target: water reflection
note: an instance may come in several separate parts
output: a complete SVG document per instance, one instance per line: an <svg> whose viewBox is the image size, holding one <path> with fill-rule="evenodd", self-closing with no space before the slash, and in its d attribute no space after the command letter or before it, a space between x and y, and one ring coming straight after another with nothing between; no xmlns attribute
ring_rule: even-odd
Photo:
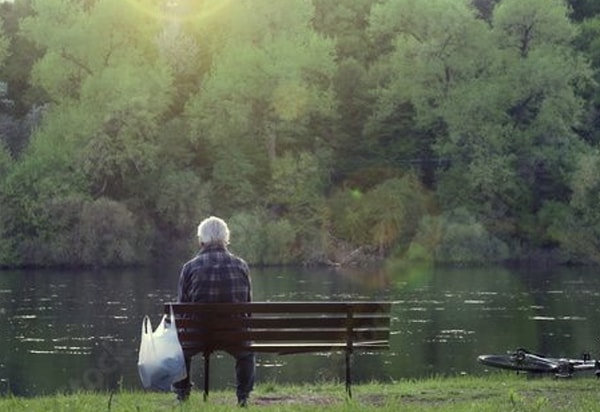
<svg viewBox="0 0 600 412"><path fill-rule="evenodd" d="M570 268L555 271L535 272L499 268L477 269L388 268L376 270L283 269L253 270L254 300L271 301L337 300L393 300L391 350L385 354L373 353L362 354L355 357L354 374L356 382L374 379L386 381L427 376L432 374L485 373L485 369L474 361L480 353L501 353L520 346L556 356L577 356L583 351L596 352L597 338L593 327L600 318L596 304L600 290L599 278L591 271ZM140 388L136 365L142 316L150 314L154 325L159 321L163 303L174 300L178 267L168 267L151 270L116 270L71 272L49 271L0 271L0 389L20 395L32 395L84 389ZM337 354L312 354L281 357L263 355L259 357L258 378L263 381L290 382L310 382L343 377L344 357ZM233 385L231 358L219 355L214 362L214 387L228 387ZM199 374L202 368L198 366L193 369Z"/></svg>

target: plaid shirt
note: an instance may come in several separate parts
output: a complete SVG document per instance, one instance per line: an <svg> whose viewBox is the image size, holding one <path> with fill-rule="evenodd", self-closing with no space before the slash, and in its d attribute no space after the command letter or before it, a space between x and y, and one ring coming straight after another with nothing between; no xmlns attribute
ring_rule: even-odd
<svg viewBox="0 0 600 412"><path fill-rule="evenodd" d="M226 247L218 245L209 245L202 248L196 257L184 264L180 275L178 289L178 302L248 302L252 301L251 288L251 283L248 264L242 259L229 252Z"/></svg>

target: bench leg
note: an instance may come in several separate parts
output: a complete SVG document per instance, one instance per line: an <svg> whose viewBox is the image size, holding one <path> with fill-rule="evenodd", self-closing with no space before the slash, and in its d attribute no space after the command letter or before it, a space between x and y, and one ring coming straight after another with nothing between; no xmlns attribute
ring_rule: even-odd
<svg viewBox="0 0 600 412"><path fill-rule="evenodd" d="M204 360L204 393L203 398L206 403L208 397L209 391L210 368L210 352L206 352L203 354Z"/></svg>
<svg viewBox="0 0 600 412"><path fill-rule="evenodd" d="M351 383L352 385L351 367L352 359L352 355L351 351L347 350L345 355L346 357L346 391L349 398L352 398Z"/></svg>

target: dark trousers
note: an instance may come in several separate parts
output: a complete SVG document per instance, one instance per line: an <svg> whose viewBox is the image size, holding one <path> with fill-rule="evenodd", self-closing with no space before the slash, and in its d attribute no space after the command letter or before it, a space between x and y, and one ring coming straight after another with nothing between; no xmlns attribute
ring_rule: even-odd
<svg viewBox="0 0 600 412"><path fill-rule="evenodd" d="M243 351L241 352L227 352L237 360L235 365L236 387L236 393L238 401L242 401L247 399L254 386L255 376L255 354L252 352ZM173 384L173 389L180 399L186 399L190 395L192 384L190 379L191 365L192 357L199 352L189 353L184 352L187 374L186 378Z"/></svg>

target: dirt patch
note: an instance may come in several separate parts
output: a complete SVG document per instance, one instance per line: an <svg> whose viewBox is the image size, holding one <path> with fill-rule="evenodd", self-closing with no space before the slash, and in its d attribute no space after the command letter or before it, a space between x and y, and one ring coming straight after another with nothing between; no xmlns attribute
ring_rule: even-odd
<svg viewBox="0 0 600 412"><path fill-rule="evenodd" d="M294 404L311 405L318 405L322 406L331 405L339 402L339 400L334 397L323 395L274 395L272 396L258 396L252 397L251 403L255 405L268 405L279 404L290 405Z"/></svg>

